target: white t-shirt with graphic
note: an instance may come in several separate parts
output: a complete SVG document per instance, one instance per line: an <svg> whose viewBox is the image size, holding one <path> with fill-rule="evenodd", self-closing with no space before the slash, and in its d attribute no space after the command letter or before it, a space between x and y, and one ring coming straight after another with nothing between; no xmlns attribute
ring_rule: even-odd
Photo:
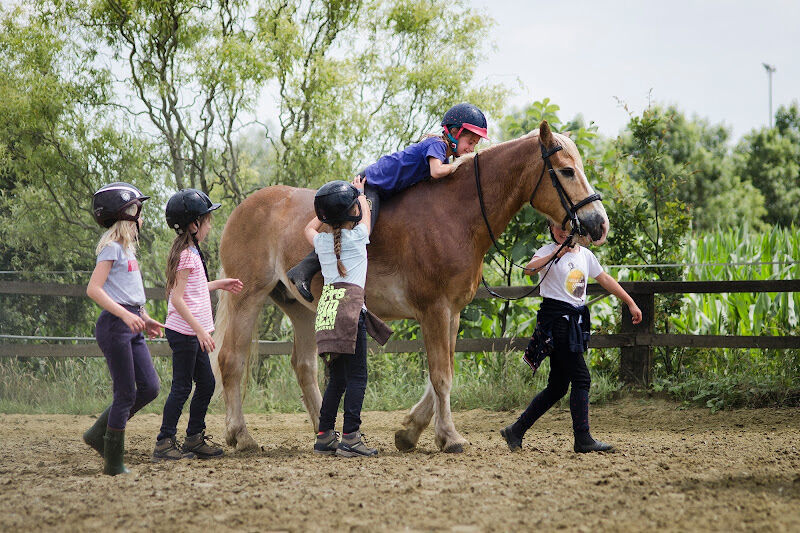
<svg viewBox="0 0 800 533"><path fill-rule="evenodd" d="M604 271L595 256L589 249L579 246L577 251L565 253L558 262L553 264L546 276L548 265L539 271L539 276L545 276L539 288L541 297L550 298L566 302L576 306L584 305L586 298L586 290L588 278L595 278ZM550 256L560 248L559 244L551 243L540 248L534 255L534 259Z"/></svg>

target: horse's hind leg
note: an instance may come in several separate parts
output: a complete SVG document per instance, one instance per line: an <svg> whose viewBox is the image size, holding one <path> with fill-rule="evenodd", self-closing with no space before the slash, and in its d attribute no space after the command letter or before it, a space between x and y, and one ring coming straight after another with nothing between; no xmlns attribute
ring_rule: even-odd
<svg viewBox="0 0 800 533"><path fill-rule="evenodd" d="M302 399L315 432L318 430L319 418L322 400L317 379L318 359L314 326L315 322L315 312L299 302L289 297L283 299L273 298L292 321L294 332L294 341L291 361L297 380L302 392Z"/></svg>
<svg viewBox="0 0 800 533"><path fill-rule="evenodd" d="M267 296L265 290L260 292L230 296L227 325L218 357L226 410L226 442L238 451L258 448L256 441L252 438L247 430L242 408L242 379L251 346L253 327Z"/></svg>

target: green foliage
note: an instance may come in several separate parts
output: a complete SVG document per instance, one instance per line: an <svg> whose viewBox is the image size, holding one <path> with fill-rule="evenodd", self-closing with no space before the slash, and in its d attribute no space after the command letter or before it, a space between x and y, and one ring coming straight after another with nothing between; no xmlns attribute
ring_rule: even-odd
<svg viewBox="0 0 800 533"><path fill-rule="evenodd" d="M796 102L789 106L781 106L777 111L775 128L762 128L748 133L735 149L735 171L742 181L749 180L764 195L767 214L765 219L768 223L781 225L786 227L800 219L800 108ZM733 207L748 196L744 194L728 206Z"/></svg>

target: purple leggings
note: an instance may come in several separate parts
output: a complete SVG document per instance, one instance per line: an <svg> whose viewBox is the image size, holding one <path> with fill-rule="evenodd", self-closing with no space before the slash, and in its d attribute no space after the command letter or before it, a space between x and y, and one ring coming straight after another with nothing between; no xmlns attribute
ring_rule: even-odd
<svg viewBox="0 0 800 533"><path fill-rule="evenodd" d="M158 396L160 385L159 378L154 368L151 357L142 333L133 333L123 320L104 310L98 318L95 335L99 346L104 355L111 375L113 386L113 400L109 414L108 427L118 430L124 430L128 420L139 410ZM138 314L138 308L122 305L130 311Z"/></svg>

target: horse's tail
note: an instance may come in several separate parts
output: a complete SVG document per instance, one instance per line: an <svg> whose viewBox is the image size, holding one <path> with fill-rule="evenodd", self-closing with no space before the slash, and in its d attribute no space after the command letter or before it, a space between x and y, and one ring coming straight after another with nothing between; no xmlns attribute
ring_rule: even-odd
<svg viewBox="0 0 800 533"><path fill-rule="evenodd" d="M229 320L229 311L231 295L227 290L217 291L218 299L216 308L215 327L213 337L215 348L209 355L210 361L216 384L215 391L216 395L221 389L222 384L221 371L219 367L218 356L225 334ZM221 268L218 279L224 278L224 272Z"/></svg>
<svg viewBox="0 0 800 533"><path fill-rule="evenodd" d="M221 390L222 382L221 370L219 366L218 355L221 348L230 319L230 311L231 301L233 297L229 291L218 291L218 300L216 309L215 324L215 329L213 337L215 348L209 355L210 360L216 384L215 389L215 396ZM250 371L250 362L254 351L258 349L256 342L252 342L244 363L245 374L242 392L243 399L246 392ZM253 341L256 341L258 333L258 328L253 328ZM221 268L218 279L226 277L224 271Z"/></svg>

